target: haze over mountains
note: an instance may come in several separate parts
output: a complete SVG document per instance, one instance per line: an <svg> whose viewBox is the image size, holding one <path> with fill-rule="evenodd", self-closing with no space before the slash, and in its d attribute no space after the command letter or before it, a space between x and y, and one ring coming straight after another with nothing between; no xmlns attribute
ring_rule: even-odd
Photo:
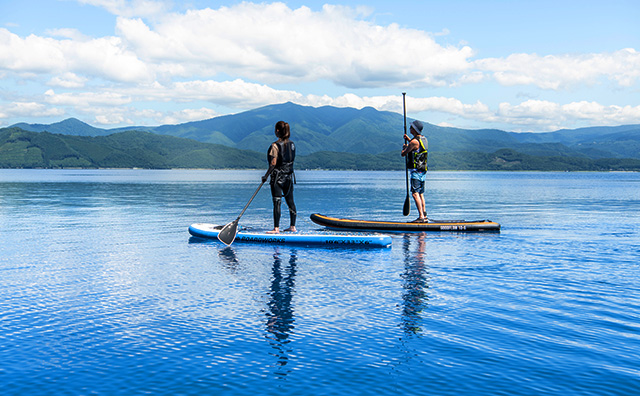
<svg viewBox="0 0 640 396"><path fill-rule="evenodd" d="M190 139L205 143L212 143L244 150L250 150L262 153L274 139L273 129L276 121L285 120L291 124L292 138L296 143L299 155L307 155L323 151L359 154L380 154L399 150L402 146L403 116L397 113L378 111L372 108L355 109L351 108L323 107L316 108L287 103L262 107L241 113L181 124L150 127L131 127L112 129L96 128L73 118L49 125L20 123L12 126L28 131L80 136L104 136L119 132L133 130ZM607 158L631 158L640 159L640 125L630 125L611 127L593 127L542 133L517 133L491 129L475 130L436 126L425 122L424 134L429 138L430 152L446 153L465 152L492 153L500 149L511 149L523 154L538 156L564 156L596 159Z"/></svg>

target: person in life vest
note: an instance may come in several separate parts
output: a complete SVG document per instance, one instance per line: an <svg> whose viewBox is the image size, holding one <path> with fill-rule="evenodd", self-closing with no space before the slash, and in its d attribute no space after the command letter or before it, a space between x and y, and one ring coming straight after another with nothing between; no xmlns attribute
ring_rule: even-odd
<svg viewBox="0 0 640 396"><path fill-rule="evenodd" d="M407 168L410 169L411 191L419 213L419 217L412 222L426 222L427 218L426 205L424 195L424 188L426 179L428 148L428 142L425 136L422 135L423 125L420 121L416 120L411 123L410 132L414 138L410 139L406 134L404 135L405 143L402 150L401 155L406 158L407 164Z"/></svg>
<svg viewBox="0 0 640 396"><path fill-rule="evenodd" d="M290 219L290 227L284 232L297 232L295 225L297 213L293 195L294 178L293 169L293 165L295 158L295 144L289 139L290 135L290 129L289 124L283 121L278 121L275 126L275 134L278 139L276 142L272 143L268 151L267 156L269 167L266 173L262 178L263 183L271 175L270 183L273 202L273 210L274 228L266 233L280 233L279 225L281 214L281 205L282 197L284 197L289 209Z"/></svg>

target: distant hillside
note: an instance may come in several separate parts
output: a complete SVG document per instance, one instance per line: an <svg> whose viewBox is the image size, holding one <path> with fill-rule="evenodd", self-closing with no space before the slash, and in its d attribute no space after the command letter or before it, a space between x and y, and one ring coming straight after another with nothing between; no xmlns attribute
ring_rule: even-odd
<svg viewBox="0 0 640 396"><path fill-rule="evenodd" d="M24 131L18 128L0 129L0 168L7 168L157 168L256 168L263 167L264 159L258 157L257 153L235 149L219 145L201 143L191 140L159 135L147 132L135 131L122 132L107 136L87 137L62 135L45 132L39 133Z"/></svg>
<svg viewBox="0 0 640 396"><path fill-rule="evenodd" d="M40 132L46 132L69 135L82 136L104 136L114 133L107 130L93 127L75 118L70 118L60 122L46 125L47 124L33 124L19 123L11 126L14 127L27 131Z"/></svg>
<svg viewBox="0 0 640 396"><path fill-rule="evenodd" d="M251 150L263 153L274 139L273 129L276 121L285 120L291 124L292 139L296 142L299 156L320 152L343 152L361 155L368 154L374 155L398 150L402 147L403 115L396 113L378 111L372 108L357 109L326 106L317 108L285 103L260 108L232 115L223 116L201 121L153 127L133 127L108 130L92 127L74 118L50 125L16 124L22 129L37 132L46 132L83 136L103 136L128 130L140 130L158 134L191 139L201 142L218 144L243 150ZM594 159L611 158L631 158L640 159L640 124L614 127L593 127L542 133L516 133L492 129L472 130L436 126L425 122L424 133L429 140L430 151L434 153L475 152L490 154L502 149L509 149L532 156L569 157Z"/></svg>
<svg viewBox="0 0 640 396"><path fill-rule="evenodd" d="M18 128L0 129L0 168L151 168L156 169L175 168L238 169L266 169L265 155L256 151L240 150L220 145L140 131L121 132L106 136L89 137L25 131ZM592 171L629 170L640 171L640 159L594 159L574 157L534 156L520 153L511 149L502 149L491 153L469 152L432 152L429 157L429 170L588 170ZM304 156L297 156L295 169L404 170L404 161L397 151L375 154L355 154L340 152L323 151Z"/></svg>

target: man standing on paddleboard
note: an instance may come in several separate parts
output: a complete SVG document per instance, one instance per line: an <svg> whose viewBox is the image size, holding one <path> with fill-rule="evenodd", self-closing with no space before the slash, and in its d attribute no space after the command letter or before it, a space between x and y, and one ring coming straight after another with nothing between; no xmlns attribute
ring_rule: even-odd
<svg viewBox="0 0 640 396"><path fill-rule="evenodd" d="M419 217L412 222L426 222L427 218L426 205L424 195L424 190L426 178L428 149L428 142L426 137L422 135L423 125L420 121L416 120L411 123L410 132L414 138L410 138L404 133L405 142L401 154L403 157L407 156L407 166L410 171L411 191L419 213Z"/></svg>
<svg viewBox="0 0 640 396"><path fill-rule="evenodd" d="M279 225L281 214L281 202L283 195L288 206L290 215L290 227L284 232L297 232L295 225L297 213L293 197L294 176L293 171L293 165L295 158L295 144L289 139L290 135L290 129L289 124L283 121L278 121L275 126L275 134L278 140L270 145L267 156L269 167L266 173L261 179L264 183L271 174L270 184L273 203L273 207L274 229L266 233L279 233Z"/></svg>

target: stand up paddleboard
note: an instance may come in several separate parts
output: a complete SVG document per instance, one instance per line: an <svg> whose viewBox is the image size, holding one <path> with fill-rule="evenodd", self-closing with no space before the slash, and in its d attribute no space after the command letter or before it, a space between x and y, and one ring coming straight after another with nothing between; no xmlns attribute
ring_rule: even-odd
<svg viewBox="0 0 640 396"><path fill-rule="evenodd" d="M500 224L487 220L468 221L462 220L430 220L424 223L385 221L373 221L349 219L337 218L326 216L319 214L312 214L310 217L313 222L319 225L334 229L360 231L408 232L437 231L472 232L500 232Z"/></svg>
<svg viewBox="0 0 640 396"><path fill-rule="evenodd" d="M325 234L289 233L269 234L262 232L254 232L246 230L239 230L234 241L241 242L263 243L274 244L283 244L310 245L361 247L390 247L392 243L391 237L384 235L347 235ZM224 225L219 225L200 223L198 224L192 224L189 228L189 233L195 237L218 240L218 235Z"/></svg>

